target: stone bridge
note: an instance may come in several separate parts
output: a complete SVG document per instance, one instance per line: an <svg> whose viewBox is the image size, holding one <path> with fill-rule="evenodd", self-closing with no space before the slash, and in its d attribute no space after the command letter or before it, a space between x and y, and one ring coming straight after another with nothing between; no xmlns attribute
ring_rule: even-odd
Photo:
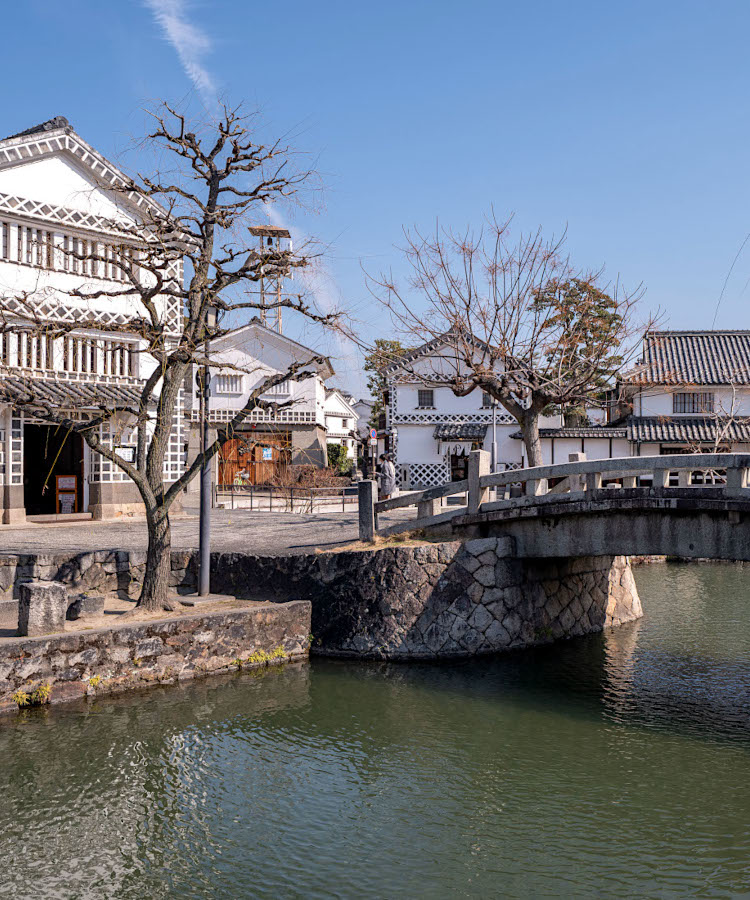
<svg viewBox="0 0 750 900"><path fill-rule="evenodd" d="M750 489L748 485L749 454L695 454L598 460L575 459L568 463L493 474L489 473L489 455L484 450L471 453L468 479L379 502L374 500L372 485L361 485L360 535L363 540L401 532L420 531L431 538L469 539L512 536L518 559L654 555L741 560L750 560ZM378 515L385 511L416 506L416 516L378 530ZM457 496L460 506L443 505Z"/></svg>

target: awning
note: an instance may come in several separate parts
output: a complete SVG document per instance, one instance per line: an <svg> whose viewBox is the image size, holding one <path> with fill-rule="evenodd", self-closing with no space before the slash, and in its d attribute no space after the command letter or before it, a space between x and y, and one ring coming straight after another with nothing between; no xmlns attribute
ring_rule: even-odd
<svg viewBox="0 0 750 900"><path fill-rule="evenodd" d="M436 425L433 435L434 439L442 441L465 441L476 442L484 440L488 428L487 424L460 424L448 423Z"/></svg>
<svg viewBox="0 0 750 900"><path fill-rule="evenodd" d="M11 376L0 377L0 401L21 407L32 406L36 403L46 406L50 405L62 409L97 409L104 407L111 409L137 408L143 386L136 384L126 385L101 382Z"/></svg>

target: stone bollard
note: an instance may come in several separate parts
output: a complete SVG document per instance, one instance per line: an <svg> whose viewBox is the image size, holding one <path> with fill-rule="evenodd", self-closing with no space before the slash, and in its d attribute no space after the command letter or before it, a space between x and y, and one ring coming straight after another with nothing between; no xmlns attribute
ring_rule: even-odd
<svg viewBox="0 0 750 900"><path fill-rule="evenodd" d="M20 584L20 593L18 617L18 636L35 636L64 631L68 602L67 589L63 583L47 581L36 581Z"/></svg>

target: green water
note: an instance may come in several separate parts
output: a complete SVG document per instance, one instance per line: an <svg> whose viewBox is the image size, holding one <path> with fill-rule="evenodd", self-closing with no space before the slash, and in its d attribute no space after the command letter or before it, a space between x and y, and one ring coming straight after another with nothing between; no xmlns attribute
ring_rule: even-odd
<svg viewBox="0 0 750 900"><path fill-rule="evenodd" d="M451 665L377 665L316 661L259 676L243 675L24 714L0 723L4 787L0 809L0 895L9 897L226 898L365 897L750 897L750 569L693 564L646 567L636 573L646 616L631 626L537 651Z"/></svg>

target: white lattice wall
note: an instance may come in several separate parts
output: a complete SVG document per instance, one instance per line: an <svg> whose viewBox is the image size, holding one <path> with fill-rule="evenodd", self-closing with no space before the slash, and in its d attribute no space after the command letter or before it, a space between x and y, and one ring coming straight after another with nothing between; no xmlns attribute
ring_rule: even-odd
<svg viewBox="0 0 750 900"><path fill-rule="evenodd" d="M12 420L11 441L10 483L15 485L19 485L23 484L23 461L24 449L23 444L24 440L23 433L23 413L14 413Z"/></svg>
<svg viewBox="0 0 750 900"><path fill-rule="evenodd" d="M174 482L183 474L185 458L184 417L183 413L184 403L184 391L180 388L172 420L172 428L164 462L163 475L165 482Z"/></svg>
<svg viewBox="0 0 750 900"><path fill-rule="evenodd" d="M421 489L443 485L450 481L450 464L446 460L439 463L416 463L404 464L398 467L400 476L401 487L406 490Z"/></svg>

